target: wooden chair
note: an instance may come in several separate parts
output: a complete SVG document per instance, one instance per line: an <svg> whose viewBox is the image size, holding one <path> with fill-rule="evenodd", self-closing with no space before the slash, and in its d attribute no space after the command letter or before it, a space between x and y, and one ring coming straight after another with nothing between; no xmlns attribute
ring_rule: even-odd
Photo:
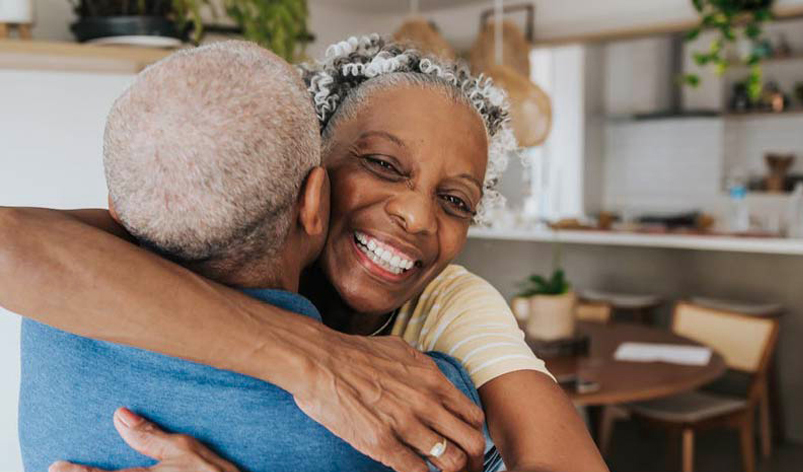
<svg viewBox="0 0 803 472"><path fill-rule="evenodd" d="M695 391L654 400L614 407L648 423L682 435L682 458L683 472L693 472L695 431L716 427L726 427L739 429L744 472L755 471L754 434L754 419L767 385L767 369L777 341L778 331L778 320L771 318L760 318L681 302L676 305L672 322L673 332L709 346L722 355L730 369L750 374L750 383L746 398L734 397L699 391ZM620 415L611 413L603 416L601 428L600 446L604 454L610 442L611 423ZM764 455L768 454L768 449L763 447Z"/></svg>
<svg viewBox="0 0 803 472"><path fill-rule="evenodd" d="M601 323L607 323L611 321L612 315L612 307L610 304L603 302L585 302L581 301L576 304L575 313L576 319L580 321L587 321Z"/></svg>

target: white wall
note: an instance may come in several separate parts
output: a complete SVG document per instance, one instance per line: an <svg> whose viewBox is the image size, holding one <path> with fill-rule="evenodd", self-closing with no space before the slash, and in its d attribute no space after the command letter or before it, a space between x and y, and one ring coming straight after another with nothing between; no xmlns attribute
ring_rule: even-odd
<svg viewBox="0 0 803 472"><path fill-rule="evenodd" d="M102 168L102 136L106 115L113 101L130 82L132 76L59 73L25 72L0 70L0 161L0 206L43 206L59 208L106 207L106 189ZM4 386L0 391L0 472L21 471L17 436L17 403L19 376L19 318L0 308L0 377Z"/></svg>

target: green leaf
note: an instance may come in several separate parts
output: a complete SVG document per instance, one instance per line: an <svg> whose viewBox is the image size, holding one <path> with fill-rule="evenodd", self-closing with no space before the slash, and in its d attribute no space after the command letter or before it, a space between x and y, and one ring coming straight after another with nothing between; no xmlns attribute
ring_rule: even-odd
<svg viewBox="0 0 803 472"><path fill-rule="evenodd" d="M686 32L685 37L684 36L685 41L692 41L698 38L701 32L701 27L697 27L693 29Z"/></svg>
<svg viewBox="0 0 803 472"><path fill-rule="evenodd" d="M701 81L699 75L695 74L687 74L682 77L683 82L687 85L693 87L691 88L695 88L699 86Z"/></svg>

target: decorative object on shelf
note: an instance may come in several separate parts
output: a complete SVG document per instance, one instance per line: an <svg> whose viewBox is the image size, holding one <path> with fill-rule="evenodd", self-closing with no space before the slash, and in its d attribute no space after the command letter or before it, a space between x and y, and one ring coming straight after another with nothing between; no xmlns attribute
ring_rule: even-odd
<svg viewBox="0 0 803 472"><path fill-rule="evenodd" d="M493 79L494 83L506 91L509 97L512 129L519 145L523 147L533 147L542 144L548 136L551 129L552 119L551 101L546 93L529 78L529 52L531 45L534 17L534 6L530 4L516 5L505 8L502 0L496 0L494 8L481 14L480 27L481 33L472 50L472 63L475 73L484 73ZM526 11L528 18L527 30L530 38L526 38L514 24L504 25L503 15L514 11ZM509 49L510 65L505 62L505 47ZM512 34L514 39L505 43L506 33ZM487 26L489 16L493 17L493 26ZM487 51L493 50L492 57Z"/></svg>
<svg viewBox="0 0 803 472"><path fill-rule="evenodd" d="M33 0L2 0L0 3L0 38L4 38L9 37L12 30L16 30L17 34L20 39L31 40L31 29L34 19Z"/></svg>
<svg viewBox="0 0 803 472"><path fill-rule="evenodd" d="M772 57L777 58L788 58L792 56L792 48L788 40L786 35L783 33L779 33L773 49Z"/></svg>
<svg viewBox="0 0 803 472"><path fill-rule="evenodd" d="M765 187L768 192L779 193L786 191L787 176L788 172L795 160L795 156L791 154L766 153L764 157L769 171L768 175L765 180Z"/></svg>
<svg viewBox="0 0 803 472"><path fill-rule="evenodd" d="M764 88L762 95L761 94L760 108L764 110L778 113L786 111L790 105L790 98L784 94L776 82L768 82Z"/></svg>
<svg viewBox="0 0 803 472"><path fill-rule="evenodd" d="M797 82L794 87L795 95L799 105L803 108L803 82Z"/></svg>
<svg viewBox="0 0 803 472"><path fill-rule="evenodd" d="M79 0L74 7L79 19L70 27L79 42L92 41L106 43L166 46L177 45L180 41L190 39L196 44L200 41L206 29L241 34L245 39L259 43L289 61L296 60L311 36L307 29L308 8L306 0L223 0L219 2L212 0L144 0L120 2L110 2L102 0ZM203 22L205 13L212 17L218 17L215 5L221 5L225 13L234 23L235 27L205 26Z"/></svg>
<svg viewBox="0 0 803 472"><path fill-rule="evenodd" d="M548 279L536 274L531 275L523 284L522 291L518 296L529 299L530 303L528 317L526 324L526 332L531 339L543 341L552 341L570 338L574 335L576 295L571 290L571 286L559 264L560 258L560 245L556 243L554 247L553 258L554 271Z"/></svg>
<svg viewBox="0 0 803 472"><path fill-rule="evenodd" d="M434 55L449 60L454 60L456 55L450 44L443 38L434 22L428 21L424 18L419 16L419 0L409 0L409 16L394 34L394 39L398 41L407 42L412 44L425 53Z"/></svg>
<svg viewBox="0 0 803 472"><path fill-rule="evenodd" d="M755 100L761 96L763 75L760 61L766 56L761 47L756 48L755 44L760 41L763 30L763 25L773 18L771 9L775 0L690 0L701 18L699 25L686 34L686 40L691 41L697 38L704 29L715 29L719 35L711 42L708 52L694 52L694 62L700 66L714 65L718 74L723 74L732 63L724 55L725 44L730 43L737 43L739 30L754 46L748 56L738 59L750 66L750 73L747 83L747 90L750 97ZM694 87L700 84L700 77L696 74L686 74L683 78L684 83Z"/></svg>
<svg viewBox="0 0 803 472"><path fill-rule="evenodd" d="M183 39L187 39L189 21L195 25L194 37L196 41L200 38L202 31L200 11L206 0L179 0L168 2L157 0L145 0L126 2L111 2L100 0L80 0L74 4L74 10L79 19L69 27L79 42L95 41L100 43L131 44L154 44L162 47L179 45Z"/></svg>
<svg viewBox="0 0 803 472"><path fill-rule="evenodd" d="M735 112L747 112L751 107L751 99L748 92L747 85L745 82L738 82L733 85L733 93L730 101L729 110Z"/></svg>

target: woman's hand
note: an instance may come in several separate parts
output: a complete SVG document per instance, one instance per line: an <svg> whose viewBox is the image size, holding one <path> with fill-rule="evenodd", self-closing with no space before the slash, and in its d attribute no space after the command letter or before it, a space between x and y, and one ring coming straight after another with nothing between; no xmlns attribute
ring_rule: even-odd
<svg viewBox="0 0 803 472"><path fill-rule="evenodd" d="M122 439L133 449L142 454L160 461L156 465L146 468L130 468L120 472L239 472L235 466L219 457L194 438L185 435L165 433L154 424L124 408L120 408L114 414L114 424ZM101 469L60 461L51 465L48 472L106 472Z"/></svg>
<svg viewBox="0 0 803 472"><path fill-rule="evenodd" d="M307 374L298 377L304 380L304 387L294 393L295 402L305 413L364 454L400 472L427 471L428 467L421 456L426 457L442 471L482 470L485 442L481 431L484 420L482 411L446 379L432 360L397 337L363 337L331 332L331 336L320 344L320 351L311 355L313 362ZM449 442L445 452L440 458L430 457L430 449L444 438Z"/></svg>

